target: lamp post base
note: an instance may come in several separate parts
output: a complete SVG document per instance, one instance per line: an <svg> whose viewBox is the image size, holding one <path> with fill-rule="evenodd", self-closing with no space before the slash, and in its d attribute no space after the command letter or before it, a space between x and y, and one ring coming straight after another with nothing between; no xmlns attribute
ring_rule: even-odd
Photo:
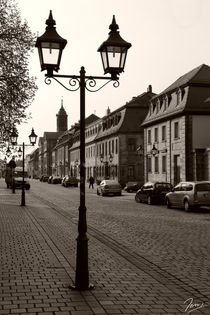
<svg viewBox="0 0 210 315"><path fill-rule="evenodd" d="M72 290L84 291L85 290L93 290L95 288L93 284L89 284L88 287L84 288L79 288L75 285L71 285L68 287Z"/></svg>
<svg viewBox="0 0 210 315"><path fill-rule="evenodd" d="M21 198L21 206L25 206L25 191L22 191Z"/></svg>

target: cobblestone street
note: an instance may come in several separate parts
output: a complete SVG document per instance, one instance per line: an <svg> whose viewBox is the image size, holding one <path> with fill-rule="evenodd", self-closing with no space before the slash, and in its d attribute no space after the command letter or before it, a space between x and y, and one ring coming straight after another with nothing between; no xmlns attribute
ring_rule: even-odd
<svg viewBox="0 0 210 315"><path fill-rule="evenodd" d="M133 200L133 195L125 194L121 197L104 198L96 196L95 190L87 191L88 226L89 246L89 272L90 280L95 286L95 290L79 292L73 291L68 286L74 282L75 274L75 260L79 189L67 189L60 186L32 181L32 189L26 193L26 207L20 207L20 191L16 190L15 195L5 188L5 183L0 181L0 216L1 242L0 261L1 267L0 284L0 314L48 314L52 315L69 314L75 315L102 314L185 314L194 308L192 314L209 314L209 282L210 278L209 261L209 214L207 210L200 213L187 213L177 210L168 210L164 207L143 205L136 204Z"/></svg>

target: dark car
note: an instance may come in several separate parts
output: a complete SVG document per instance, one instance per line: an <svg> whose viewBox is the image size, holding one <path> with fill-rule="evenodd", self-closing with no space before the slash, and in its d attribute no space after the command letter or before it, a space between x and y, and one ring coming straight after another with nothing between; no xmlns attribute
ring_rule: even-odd
<svg viewBox="0 0 210 315"><path fill-rule="evenodd" d="M62 184L64 187L68 187L72 186L74 187L78 187L78 180L75 176L71 176L67 175L63 178L62 183Z"/></svg>
<svg viewBox="0 0 210 315"><path fill-rule="evenodd" d="M44 175L42 179L43 182L48 182L49 176L45 175Z"/></svg>
<svg viewBox="0 0 210 315"><path fill-rule="evenodd" d="M135 192L139 190L141 187L143 185L135 181L129 181L131 182L127 182L125 188L124 186L124 190L130 193L131 192Z"/></svg>
<svg viewBox="0 0 210 315"><path fill-rule="evenodd" d="M52 184L60 184L62 180L61 177L55 176L54 175L51 181Z"/></svg>
<svg viewBox="0 0 210 315"><path fill-rule="evenodd" d="M138 190L135 196L135 201L138 202L145 202L151 205L152 204L165 204L165 198L166 194L172 190L172 186L170 183L166 182L147 182Z"/></svg>

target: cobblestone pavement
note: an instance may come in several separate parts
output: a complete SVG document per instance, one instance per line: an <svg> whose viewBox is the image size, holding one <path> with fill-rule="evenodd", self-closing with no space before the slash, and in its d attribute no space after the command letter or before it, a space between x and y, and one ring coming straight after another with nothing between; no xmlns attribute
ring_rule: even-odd
<svg viewBox="0 0 210 315"><path fill-rule="evenodd" d="M146 314L167 314L171 315L186 314L190 311L194 314L210 314L208 296L202 294L170 274L164 273L158 268L137 255L126 250L113 239L104 239L104 233L100 234L98 230L91 229L89 235L89 259L90 279L94 281L95 289L90 291L73 291L68 287L74 281L75 271L75 254L77 227L74 220L57 211L52 211L51 206L44 203L29 192L26 193L27 206L20 207L20 192L16 190L16 194L12 194L10 190L5 189L1 180L0 188L0 314L31 314L63 315L67 314L78 315L107 314Z"/></svg>

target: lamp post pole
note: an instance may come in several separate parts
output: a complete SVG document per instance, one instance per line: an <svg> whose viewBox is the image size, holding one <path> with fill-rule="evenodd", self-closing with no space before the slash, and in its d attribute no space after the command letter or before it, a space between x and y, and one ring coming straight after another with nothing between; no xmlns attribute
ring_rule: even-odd
<svg viewBox="0 0 210 315"><path fill-rule="evenodd" d="M38 37L35 45L38 49L40 59L41 69L47 71L45 83L50 84L52 78L70 92L80 90L80 200L78 226L77 248L76 261L76 268L75 285L70 287L80 290L84 290L91 289L93 286L89 284L88 261L88 248L87 227L85 197L85 115L85 90L92 92L96 92L110 82L114 80L114 87L119 87L118 76L124 69L127 51L131 46L131 44L122 39L119 33L114 15L110 27L109 38L100 46L98 50L101 54L102 61L105 74L110 73L112 77L86 76L85 68L82 65L79 75L62 75L54 74L53 71L58 72L60 65L62 52L67 43L68 42L58 34L54 25L56 24L52 16L52 11L50 11L50 15L46 22L47 26L45 32L42 36ZM94 89L96 86L96 80L104 80L108 81L99 88ZM70 87L67 87L57 79L59 78L68 79Z"/></svg>
<svg viewBox="0 0 210 315"><path fill-rule="evenodd" d="M25 177L24 171L25 173L25 144L23 141L22 148L22 172L23 170L22 177L22 185L21 200L21 206L25 206L25 187L24 183Z"/></svg>
<svg viewBox="0 0 210 315"><path fill-rule="evenodd" d="M90 287L89 284L88 259L88 249L87 226L86 214L85 195L85 71L84 67L81 67L80 74L80 196L79 217L78 226L77 249L76 265L75 288L86 288Z"/></svg>

